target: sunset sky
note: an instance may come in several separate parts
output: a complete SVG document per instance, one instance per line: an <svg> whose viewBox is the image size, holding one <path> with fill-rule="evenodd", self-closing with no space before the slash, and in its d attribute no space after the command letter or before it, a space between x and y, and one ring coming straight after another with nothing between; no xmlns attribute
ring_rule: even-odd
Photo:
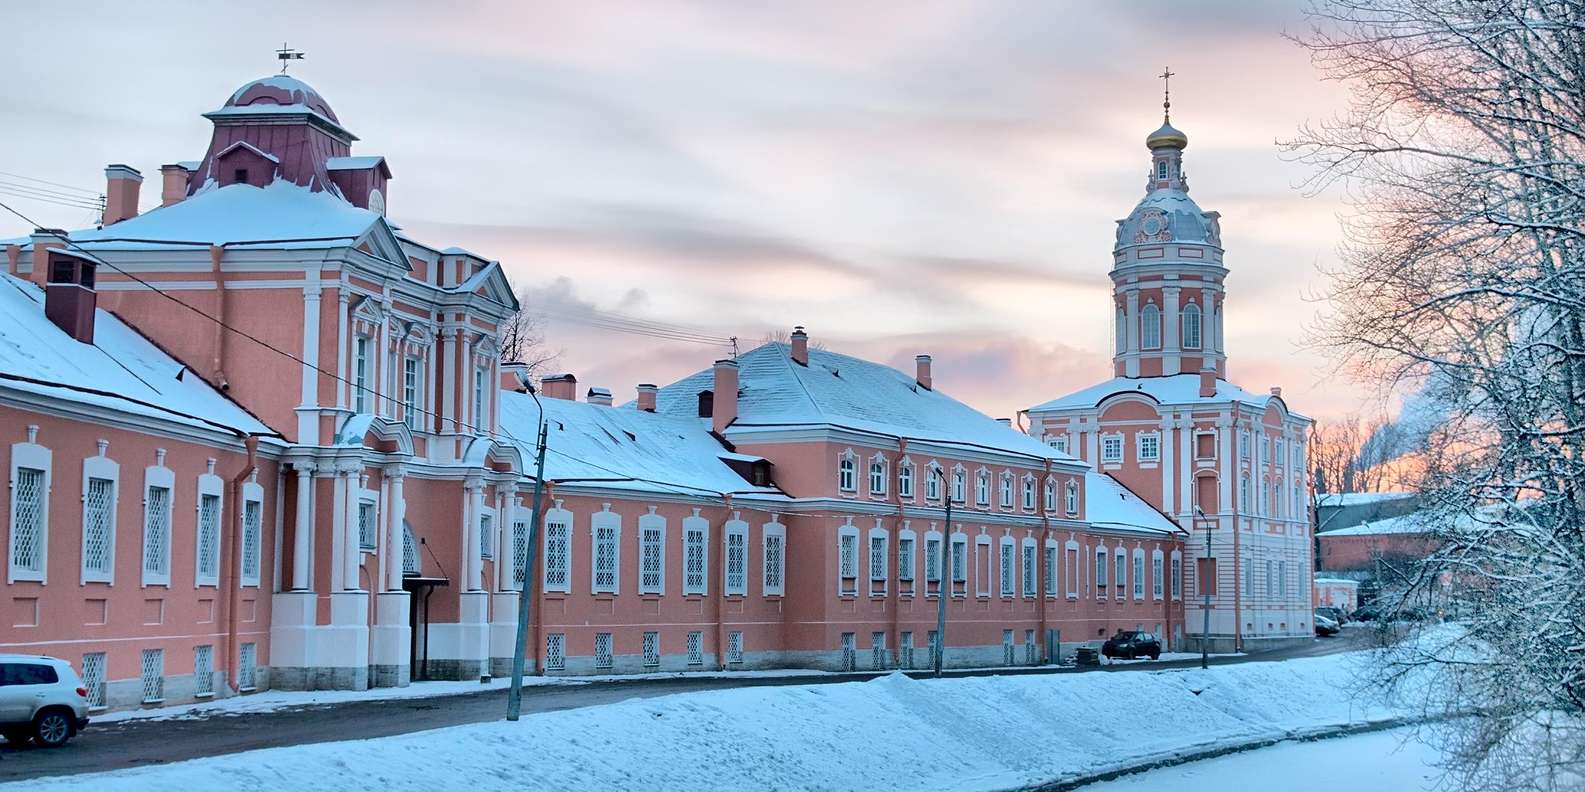
<svg viewBox="0 0 1585 792"><path fill-rule="evenodd" d="M1161 122L1161 69L1172 65L1173 121L1191 139L1184 161L1196 201L1221 215L1230 273L1227 337L1231 379L1254 391L1281 384L1291 408L1321 418L1377 404L1374 392L1344 380L1322 354L1302 348L1338 238L1338 195L1304 196L1305 165L1283 161L1274 142L1343 108L1343 87L1320 81L1305 52L1281 35L1305 28L1298 2L939 3L808 3L273 3L219 14L209 3L34 4L26 16L10 15L0 171L102 190L104 164L123 161L144 171L143 206L158 204L158 165L202 156L211 126L199 114L217 108L238 85L277 70L273 51L284 41L308 54L290 72L319 90L359 140L353 153L386 155L394 176L388 200L391 220L437 248L456 244L502 262L514 284L557 312L583 305L741 339L745 349L795 324L807 325L814 343L911 369L913 354L933 353L938 387L998 417L1109 377L1108 265L1115 224L1142 197L1148 156L1142 140ZM554 320L547 329L561 369L630 399L635 382L668 383L727 353L720 347L658 340ZM43 224L83 228L88 212L4 198ZM24 222L1 216L0 236L26 234Z"/></svg>

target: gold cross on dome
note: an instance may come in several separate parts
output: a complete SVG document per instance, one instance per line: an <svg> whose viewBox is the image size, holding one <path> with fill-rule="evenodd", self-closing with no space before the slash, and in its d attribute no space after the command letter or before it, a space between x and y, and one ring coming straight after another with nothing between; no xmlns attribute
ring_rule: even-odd
<svg viewBox="0 0 1585 792"><path fill-rule="evenodd" d="M304 54L302 51L290 48L283 42L282 48L275 51L278 59L281 61L281 72L285 74L290 60L299 60L304 59Z"/></svg>
<svg viewBox="0 0 1585 792"><path fill-rule="evenodd" d="M1163 104L1164 114L1164 121L1170 121L1170 77L1175 76L1175 73L1171 72L1169 67L1164 67L1163 73L1159 76L1164 82L1164 100Z"/></svg>

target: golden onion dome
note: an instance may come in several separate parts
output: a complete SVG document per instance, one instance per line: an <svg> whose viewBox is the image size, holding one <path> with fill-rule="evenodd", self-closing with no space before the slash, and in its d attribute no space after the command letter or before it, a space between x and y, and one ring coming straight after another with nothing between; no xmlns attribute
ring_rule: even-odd
<svg viewBox="0 0 1585 792"><path fill-rule="evenodd" d="M1175 128L1168 123L1164 123L1161 127L1154 131L1147 137L1146 144L1148 149L1167 148L1185 149L1188 145L1186 134Z"/></svg>

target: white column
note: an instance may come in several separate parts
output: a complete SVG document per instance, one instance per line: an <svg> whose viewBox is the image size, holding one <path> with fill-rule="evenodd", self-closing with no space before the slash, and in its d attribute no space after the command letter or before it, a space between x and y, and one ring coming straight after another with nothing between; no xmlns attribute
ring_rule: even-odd
<svg viewBox="0 0 1585 792"><path fill-rule="evenodd" d="M312 466L307 463L293 463L297 468L297 491L296 518L294 532L292 578L291 589L301 591L310 590L310 555L312 551L313 518L312 501L312 491L314 484L312 476Z"/></svg>
<svg viewBox="0 0 1585 792"><path fill-rule="evenodd" d="M442 328L441 332L442 342L441 362L443 369L441 376L431 382L436 386L443 386L442 397L442 420L439 432L458 432L458 415L455 399L455 388L451 387L457 367L457 344L461 331L456 329Z"/></svg>
<svg viewBox="0 0 1585 792"><path fill-rule="evenodd" d="M390 591L402 591L405 506L404 483L404 471L398 466L386 469L391 486L389 531L388 532L388 549L386 589Z"/></svg>
<svg viewBox="0 0 1585 792"><path fill-rule="evenodd" d="M357 469L349 467L342 472L346 482L347 504L344 523L343 562L343 590L361 591L360 573L362 552L360 546L359 518L361 502L360 494L361 484Z"/></svg>
<svg viewBox="0 0 1585 792"><path fill-rule="evenodd" d="M463 540L463 552L466 574L465 584L468 591L478 591L482 589L482 562L478 535L479 523L483 502L483 484L474 479L466 484L467 498L465 509Z"/></svg>
<svg viewBox="0 0 1585 792"><path fill-rule="evenodd" d="M1192 418L1185 418L1177 422L1181 440L1179 455L1179 468L1180 472L1179 489L1180 494L1179 505L1179 512L1192 516L1195 500L1193 469L1195 464L1193 460L1197 452L1197 443Z"/></svg>
<svg viewBox="0 0 1585 792"><path fill-rule="evenodd" d="M1163 343L1163 375L1171 375L1181 373L1181 356L1179 307L1180 289L1174 286L1163 287L1162 333Z"/></svg>
<svg viewBox="0 0 1585 792"><path fill-rule="evenodd" d="M477 417L473 415L473 401L471 389L474 364L472 350L471 333L458 329L458 335L461 343L460 352L460 364L454 371L454 380L448 388L448 392L455 392L461 401L458 411L461 415L460 423L464 425L477 425Z"/></svg>
<svg viewBox="0 0 1585 792"><path fill-rule="evenodd" d="M337 343L337 407L350 408L349 389L348 383L350 379L348 366L349 336L348 332L349 310L348 276L343 269L338 287Z"/></svg>
<svg viewBox="0 0 1585 792"><path fill-rule="evenodd" d="M1138 356L1140 350L1139 305L1139 295L1137 291L1131 288L1126 292L1126 344L1125 349L1128 356L1125 362L1125 374L1131 377L1138 376L1140 371Z"/></svg>
<svg viewBox="0 0 1585 792"><path fill-rule="evenodd" d="M318 267L305 270L303 328L303 337L300 397L300 404L297 411L298 423L297 442L307 444L319 444L318 413L318 397L317 393L320 333L320 300L322 288Z"/></svg>

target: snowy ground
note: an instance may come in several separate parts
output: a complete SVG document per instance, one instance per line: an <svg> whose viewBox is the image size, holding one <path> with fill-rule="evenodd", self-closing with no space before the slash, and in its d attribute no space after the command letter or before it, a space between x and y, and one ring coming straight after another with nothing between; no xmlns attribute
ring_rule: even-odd
<svg viewBox="0 0 1585 792"><path fill-rule="evenodd" d="M1229 789L1278 789L1287 792L1334 792L1351 789L1360 792L1412 792L1435 789L1441 772L1434 766L1440 753L1417 739L1412 728L1403 728L1351 737L1307 742L1289 742L1266 748L1142 773L1113 781L1082 787L1082 792L1225 792Z"/></svg>
<svg viewBox="0 0 1585 792"><path fill-rule="evenodd" d="M609 788L814 789L893 788L1005 789L1076 777L1208 747L1393 717L1394 709L1351 693L1362 652L1315 658L1176 671L1013 676L914 681L897 673L868 682L749 688L683 694L532 715L515 724L493 722L383 738L271 749L110 773L34 780L0 789L232 789L399 790L605 787Z"/></svg>

